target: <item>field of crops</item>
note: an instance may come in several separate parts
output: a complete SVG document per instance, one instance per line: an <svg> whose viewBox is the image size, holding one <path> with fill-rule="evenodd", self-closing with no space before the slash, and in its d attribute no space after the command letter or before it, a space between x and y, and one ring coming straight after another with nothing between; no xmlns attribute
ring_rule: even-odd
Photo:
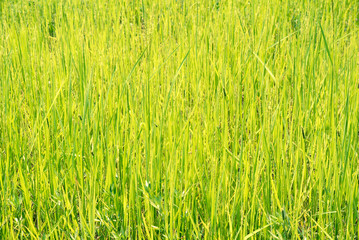
<svg viewBox="0 0 359 240"><path fill-rule="evenodd" d="M359 239L359 2L355 0L295 0L291 1L279 0L109 0L1 0L0 8L0 239Z"/></svg>

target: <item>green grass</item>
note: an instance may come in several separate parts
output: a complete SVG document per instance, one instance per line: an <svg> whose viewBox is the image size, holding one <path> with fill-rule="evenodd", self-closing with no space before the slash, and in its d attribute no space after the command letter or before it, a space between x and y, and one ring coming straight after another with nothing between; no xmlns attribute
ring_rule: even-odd
<svg viewBox="0 0 359 240"><path fill-rule="evenodd" d="M222 0L191 1L187 0L120 0L1 0L0 8L0 239L359 239L359 3L354 0L292 0Z"/></svg>

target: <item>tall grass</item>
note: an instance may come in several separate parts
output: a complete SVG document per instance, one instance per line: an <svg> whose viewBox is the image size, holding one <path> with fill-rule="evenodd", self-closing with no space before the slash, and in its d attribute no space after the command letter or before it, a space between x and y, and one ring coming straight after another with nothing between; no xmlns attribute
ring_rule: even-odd
<svg viewBox="0 0 359 240"><path fill-rule="evenodd" d="M0 172L0 239L301 239L355 239L359 237L358 211L359 155L359 4L353 0L288 1L276 0L226 1L152 0L133 1L87 0L10 0L0 2Z"/></svg>

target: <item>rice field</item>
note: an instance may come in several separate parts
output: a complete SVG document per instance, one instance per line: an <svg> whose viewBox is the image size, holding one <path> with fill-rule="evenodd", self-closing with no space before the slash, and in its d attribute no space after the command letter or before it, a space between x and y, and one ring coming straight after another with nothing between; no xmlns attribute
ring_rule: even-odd
<svg viewBox="0 0 359 240"><path fill-rule="evenodd" d="M198 1L180 0L1 0L0 8L0 239L308 239L359 239L359 2L355 0L291 0L204 0Z"/></svg>

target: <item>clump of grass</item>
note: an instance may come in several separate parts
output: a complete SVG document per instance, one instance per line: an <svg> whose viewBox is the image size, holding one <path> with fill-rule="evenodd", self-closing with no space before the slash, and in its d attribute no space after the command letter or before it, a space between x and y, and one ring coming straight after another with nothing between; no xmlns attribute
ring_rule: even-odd
<svg viewBox="0 0 359 240"><path fill-rule="evenodd" d="M297 1L285 3L281 1L165 1L15 1L0 1L0 170L0 239L9 239L306 239L358 239L358 169L359 135L358 42L357 5L351 1Z"/></svg>

